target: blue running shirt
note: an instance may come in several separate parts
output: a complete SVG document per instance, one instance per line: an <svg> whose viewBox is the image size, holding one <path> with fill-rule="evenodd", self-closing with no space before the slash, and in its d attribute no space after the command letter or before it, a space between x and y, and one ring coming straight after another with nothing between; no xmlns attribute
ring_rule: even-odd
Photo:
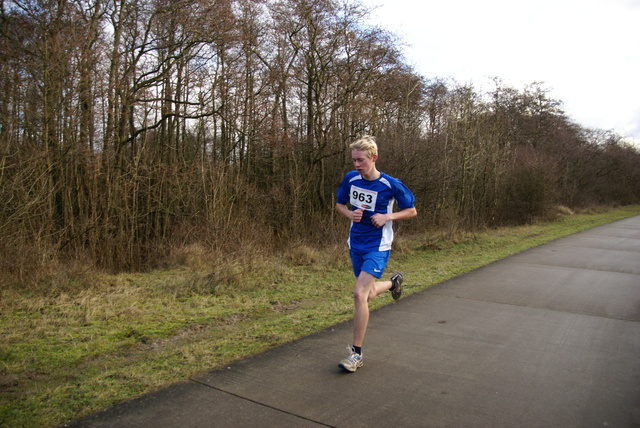
<svg viewBox="0 0 640 428"><path fill-rule="evenodd" d="M350 249L366 252L375 251L390 251L393 237L392 221L388 221L382 228L375 227L371 222L371 217L376 213L385 214L392 213L396 200L400 210L414 207L415 198L411 191L399 180L381 172L378 179L370 181L365 179L356 171L350 171L345 176L337 191L337 203L345 205L350 204L352 210L364 209L362 220L358 223L352 222L348 243Z"/></svg>

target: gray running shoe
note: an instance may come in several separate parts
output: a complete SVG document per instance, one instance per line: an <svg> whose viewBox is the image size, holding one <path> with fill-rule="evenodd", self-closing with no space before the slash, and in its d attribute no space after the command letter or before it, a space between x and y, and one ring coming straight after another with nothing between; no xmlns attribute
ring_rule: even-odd
<svg viewBox="0 0 640 428"><path fill-rule="evenodd" d="M399 272L396 272L390 279L393 285L392 286L390 290L393 298L394 300L398 300L401 297L403 289L403 274Z"/></svg>
<svg viewBox="0 0 640 428"><path fill-rule="evenodd" d="M358 354L351 346L347 346L347 348L349 355L348 357L344 359L339 363L339 367L347 371L351 372L355 372L359 368L363 366L363 359L362 355Z"/></svg>

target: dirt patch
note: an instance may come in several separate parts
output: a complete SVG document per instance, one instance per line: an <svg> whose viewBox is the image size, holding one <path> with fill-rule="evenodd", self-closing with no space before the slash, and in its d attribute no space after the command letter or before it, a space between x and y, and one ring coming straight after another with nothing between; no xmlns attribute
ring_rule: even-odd
<svg viewBox="0 0 640 428"><path fill-rule="evenodd" d="M270 307L270 310L277 313L282 313L293 310L297 308L301 305L302 302L298 300L292 300L287 303L283 303L279 301L278 301Z"/></svg>

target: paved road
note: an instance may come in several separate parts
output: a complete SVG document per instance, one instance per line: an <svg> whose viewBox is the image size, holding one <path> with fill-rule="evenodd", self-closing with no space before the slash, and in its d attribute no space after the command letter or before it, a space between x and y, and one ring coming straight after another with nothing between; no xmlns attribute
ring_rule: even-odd
<svg viewBox="0 0 640 428"><path fill-rule="evenodd" d="M320 427L640 427L640 216L596 228L531 249L407 297L372 313L365 348L365 365L352 375L340 371L337 366L352 335L350 321L313 335L112 408L66 426L79 427Z"/></svg>

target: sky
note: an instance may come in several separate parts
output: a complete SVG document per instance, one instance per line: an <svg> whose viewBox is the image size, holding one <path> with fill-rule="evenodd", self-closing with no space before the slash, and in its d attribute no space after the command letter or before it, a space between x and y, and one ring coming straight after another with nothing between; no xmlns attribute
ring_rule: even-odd
<svg viewBox="0 0 640 428"><path fill-rule="evenodd" d="M372 8L371 23L382 27L401 37L407 64L413 65L417 72L428 78L450 78L461 84L471 84L482 93L494 88L493 77L501 79L503 84L521 91L532 82L541 82L551 98L562 101L565 113L582 127L615 131L640 147L640 0L362 0L363 4Z"/></svg>

